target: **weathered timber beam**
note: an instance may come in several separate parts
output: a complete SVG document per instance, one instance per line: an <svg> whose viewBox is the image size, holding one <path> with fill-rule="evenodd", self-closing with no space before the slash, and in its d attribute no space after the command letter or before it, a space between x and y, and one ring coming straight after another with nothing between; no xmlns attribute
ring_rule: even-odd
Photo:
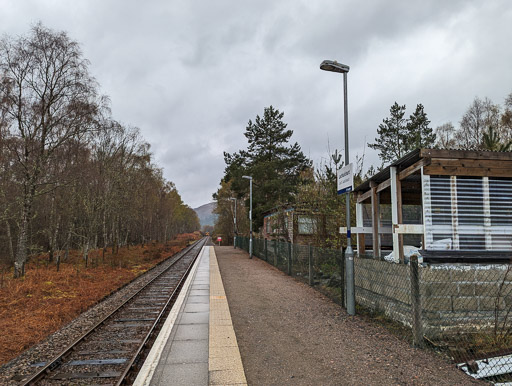
<svg viewBox="0 0 512 386"><path fill-rule="evenodd" d="M412 165L410 166L398 173L399 180L402 180L413 174L418 171L423 167L429 165L431 162L431 160L427 158L423 158L425 159L421 159Z"/></svg>
<svg viewBox="0 0 512 386"><path fill-rule="evenodd" d="M368 190L368 191L364 193L359 195L356 202L361 203L367 200L368 199L370 199L372 194L371 190Z"/></svg>
<svg viewBox="0 0 512 386"><path fill-rule="evenodd" d="M472 168L457 166L431 165L424 168L424 173L430 175L438 175L461 176L488 177L512 177L512 169L507 168L503 169L493 168Z"/></svg>
<svg viewBox="0 0 512 386"><path fill-rule="evenodd" d="M393 233L398 234L423 234L424 232L424 225L422 224L397 224L393 225Z"/></svg>
<svg viewBox="0 0 512 386"><path fill-rule="evenodd" d="M420 154L420 158L431 158L454 159L458 159L497 160L512 160L512 153L508 152L493 152L485 151L463 150L455 150L433 149L421 149Z"/></svg>
<svg viewBox="0 0 512 386"><path fill-rule="evenodd" d="M391 185L391 179L388 179L378 185L376 189L377 193L378 193L390 187Z"/></svg>
<svg viewBox="0 0 512 386"><path fill-rule="evenodd" d="M512 160L491 160L459 159L445 159L433 158L431 161L431 165L436 167L440 166L453 167L478 168L487 169L510 169L512 166Z"/></svg>

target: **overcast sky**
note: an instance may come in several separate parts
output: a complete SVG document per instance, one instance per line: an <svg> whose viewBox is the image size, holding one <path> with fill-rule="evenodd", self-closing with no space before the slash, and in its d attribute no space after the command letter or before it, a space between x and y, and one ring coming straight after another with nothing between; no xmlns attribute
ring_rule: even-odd
<svg viewBox="0 0 512 386"><path fill-rule="evenodd" d="M0 0L0 33L11 35L27 34L31 24L39 21L51 29L67 32L70 37L80 43L85 57L90 60L90 71L100 84L102 92L111 98L114 119L140 128L166 178L174 182L185 202L193 208L211 201L211 194L217 189L224 170L223 151L234 152L247 146L244 133L248 120L262 114L264 107L272 105L285 113L284 118L304 152L317 164L328 156L327 147L343 149L342 75L318 70L323 59L337 60L351 67L348 75L350 156L365 154L365 168L379 163L377 154L365 145L374 141L378 126L394 102L407 105L407 115L412 113L417 103L422 103L434 128L451 120L456 127L462 115L476 96L487 97L500 105L512 90L512 3L508 0L467 1L341 0L238 1L160 0Z"/></svg>

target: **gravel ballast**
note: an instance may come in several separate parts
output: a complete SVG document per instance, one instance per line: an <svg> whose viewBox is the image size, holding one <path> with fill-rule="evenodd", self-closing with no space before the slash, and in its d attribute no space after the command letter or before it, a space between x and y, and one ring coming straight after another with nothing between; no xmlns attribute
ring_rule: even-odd
<svg viewBox="0 0 512 386"><path fill-rule="evenodd" d="M79 316L61 329L50 335L43 341L27 350L17 357L0 367L0 385L15 385L20 384L24 375L31 374L39 370L33 364L49 361L107 315L119 306L134 293L144 286L147 282L164 270L175 261L184 254L187 249L186 248L140 276L119 290L113 293Z"/></svg>
<svg viewBox="0 0 512 386"><path fill-rule="evenodd" d="M270 265L256 258L249 259L248 254L232 247L215 247L219 265L248 382L252 385L359 385L363 384L404 385L452 385L485 384L468 376L452 364L428 351L417 349L376 323L370 322L359 316L349 316L344 309L310 287L293 279Z"/></svg>

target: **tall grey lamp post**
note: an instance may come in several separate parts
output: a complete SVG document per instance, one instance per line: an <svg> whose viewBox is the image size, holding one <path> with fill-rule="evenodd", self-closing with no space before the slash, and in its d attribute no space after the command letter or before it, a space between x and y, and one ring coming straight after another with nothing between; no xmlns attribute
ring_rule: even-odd
<svg viewBox="0 0 512 386"><path fill-rule="evenodd" d="M242 178L249 179L250 185L250 209L249 213L250 227L250 231L249 250L249 254L251 260L252 258L253 236L253 232L252 227L253 229L252 220L252 184L253 178L250 176L242 176Z"/></svg>
<svg viewBox="0 0 512 386"><path fill-rule="evenodd" d="M346 287L347 305L347 311L349 315L354 315L355 313L354 271L354 256L351 244L350 206L350 192L346 192L346 211L347 233L347 247L345 253ZM322 70L339 73L343 73L344 97L344 129L345 151L345 166L349 165L349 150L348 127L348 111L347 88L347 74L350 68L349 66L336 62L338 61L325 60L320 65L320 69Z"/></svg>
<svg viewBox="0 0 512 386"><path fill-rule="evenodd" d="M237 230L237 199L236 197L234 198L229 198L229 200L234 201L234 249L236 249Z"/></svg>

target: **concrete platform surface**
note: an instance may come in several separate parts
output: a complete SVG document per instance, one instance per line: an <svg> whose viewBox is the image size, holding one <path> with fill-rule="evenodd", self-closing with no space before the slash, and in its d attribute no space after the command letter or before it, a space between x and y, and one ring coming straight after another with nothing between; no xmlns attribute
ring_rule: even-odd
<svg viewBox="0 0 512 386"><path fill-rule="evenodd" d="M246 379L224 289L213 246L203 248L180 294L136 380L135 385L247 385Z"/></svg>

